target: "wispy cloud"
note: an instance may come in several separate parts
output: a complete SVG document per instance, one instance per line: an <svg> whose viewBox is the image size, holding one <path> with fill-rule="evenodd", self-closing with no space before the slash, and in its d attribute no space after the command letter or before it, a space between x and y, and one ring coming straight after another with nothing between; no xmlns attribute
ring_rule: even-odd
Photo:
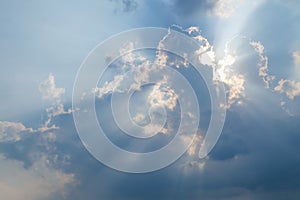
<svg viewBox="0 0 300 200"><path fill-rule="evenodd" d="M33 129L31 128L26 128L22 123L18 122L0 121L0 142L15 142L21 140L23 132L33 132Z"/></svg>
<svg viewBox="0 0 300 200"><path fill-rule="evenodd" d="M274 80L275 78L275 76L269 75L268 72L268 57L264 55L264 47L261 42L251 41L250 44L258 54L259 56L260 62L258 63L259 71L259 76L262 77L263 80L265 84L265 87L268 88L270 87L270 81Z"/></svg>
<svg viewBox="0 0 300 200"><path fill-rule="evenodd" d="M278 84L274 89L274 90L284 94L290 99L293 100L295 97L300 95L300 82L298 82L291 80L287 80L281 79L278 83Z"/></svg>
<svg viewBox="0 0 300 200"><path fill-rule="evenodd" d="M300 51L294 51L292 54L294 63L295 65L299 65L300 63Z"/></svg>
<svg viewBox="0 0 300 200"><path fill-rule="evenodd" d="M241 0L216 0L213 7L209 12L209 13L217 16L221 18L227 18L234 14L239 5L244 1Z"/></svg>

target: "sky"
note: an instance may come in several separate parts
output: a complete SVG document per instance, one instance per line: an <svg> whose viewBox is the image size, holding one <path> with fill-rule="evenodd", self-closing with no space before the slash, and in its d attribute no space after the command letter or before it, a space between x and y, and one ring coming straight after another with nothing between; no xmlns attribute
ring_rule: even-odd
<svg viewBox="0 0 300 200"><path fill-rule="evenodd" d="M227 199L300 199L300 193L300 83L300 3L296 0L200 0L109 0L77 2L71 1L0 1L0 97L0 199L61 200L102 199ZM142 153L156 151L171 143L169 154L154 158L155 162L136 157L127 157L110 150L99 136L103 132L118 147L127 151ZM94 114L89 110L93 108L102 131L98 131L90 117ZM212 144L203 157L199 158L198 153L204 145ZM153 49L137 49L152 40ZM93 85L88 84L93 80L98 81ZM154 169L157 163L163 163ZM86 71L91 66L97 67ZM92 100L95 104L89 107Z"/></svg>

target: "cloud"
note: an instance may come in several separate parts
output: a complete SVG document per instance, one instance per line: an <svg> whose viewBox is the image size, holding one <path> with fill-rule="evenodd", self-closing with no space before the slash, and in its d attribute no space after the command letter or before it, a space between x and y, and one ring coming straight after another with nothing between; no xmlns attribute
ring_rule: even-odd
<svg viewBox="0 0 300 200"><path fill-rule="evenodd" d="M229 53L228 42L224 49L224 55L220 58L216 58L216 54L213 47L205 37L201 35L201 30L197 27L190 27L185 30L191 37L200 42L200 47L195 53L199 60L201 64L211 67L213 77L210 78L214 81L221 82L225 84L228 95L227 96L228 101L226 107L229 108L234 104L241 101L240 100L244 97L245 89L244 85L245 81L244 75L237 73L233 68L236 61L236 56Z"/></svg>
<svg viewBox="0 0 300 200"><path fill-rule="evenodd" d="M182 17L183 16L187 16L192 15L198 13L205 13L205 14L212 8L215 1L211 1L205 0L201 1L195 0L187 0L183 1L179 0L163 0L164 5L171 9L174 12Z"/></svg>
<svg viewBox="0 0 300 200"><path fill-rule="evenodd" d="M290 99L293 100L295 97L300 95L300 82L298 82L291 80L287 80L281 79L278 83L278 84L274 89L274 90L284 94Z"/></svg>
<svg viewBox="0 0 300 200"><path fill-rule="evenodd" d="M98 88L97 86L94 90L95 95L99 98L101 98L105 95L109 94L115 91L120 86L122 81L123 81L124 77L124 75L118 75L114 77L112 81L108 82L105 82L103 86L104 87Z"/></svg>
<svg viewBox="0 0 300 200"><path fill-rule="evenodd" d="M55 83L55 79L53 75L54 74L49 74L48 78L40 83L39 88L39 90L41 94L43 99L48 100L60 100L61 96L61 95L65 93L65 89L63 88L57 88Z"/></svg>
<svg viewBox="0 0 300 200"><path fill-rule="evenodd" d="M150 76L166 67L168 63L169 64L176 67L183 66L187 67L186 60L183 59L174 61L170 61L168 55L164 52L160 50L164 44L164 40L168 37L169 33L159 42L158 47L154 61L151 61L147 58L137 52L133 52L134 48L133 43L129 43L120 49L121 59L121 63L117 63L116 68L120 69L120 74L113 77L112 80L104 82L101 87L97 87L92 90L98 98L102 98L104 96L113 92L120 93L127 93L133 90L140 90L143 84L148 83ZM156 96L158 101L157 103L162 103L162 105L166 106L172 110L176 105L175 98L174 94L171 94L170 90L166 91L162 86L166 85L166 80L162 80L162 82L157 83L149 97L150 104L154 106L155 102L151 101ZM168 75L166 74L163 78L167 79Z"/></svg>
<svg viewBox="0 0 300 200"><path fill-rule="evenodd" d="M151 63L147 58L142 55L138 53L134 52L134 43L130 42L124 45L119 51L120 55L121 55L120 60L116 61L117 62L112 64L116 65L114 69L120 74L114 76L112 79L101 84L100 82L100 87L97 87L92 90L96 97L101 98L105 96L114 92L119 93L124 93L128 92L132 90L140 90L140 87L145 83L149 81L149 77L151 73L155 72L158 68L159 65Z"/></svg>
<svg viewBox="0 0 300 200"><path fill-rule="evenodd" d="M119 8L118 7L115 11L121 10L123 12L131 12L135 11L138 7L139 5L137 1L135 0L111 0L109 1L114 2L118 4Z"/></svg>
<svg viewBox="0 0 300 200"><path fill-rule="evenodd" d="M244 94L245 88L244 86L245 82L245 77L242 75L234 75L224 82L230 87L230 88L228 92L228 102L227 102L229 107L234 104L236 103L240 103L241 102L240 99L246 95Z"/></svg>
<svg viewBox="0 0 300 200"><path fill-rule="evenodd" d="M137 9L138 7L138 3L134 0L122 0L123 7L123 11L126 12L131 12Z"/></svg>
<svg viewBox="0 0 300 200"><path fill-rule="evenodd" d="M300 64L300 51L294 51L292 54L294 62L295 66L296 65Z"/></svg>
<svg viewBox="0 0 300 200"><path fill-rule="evenodd" d="M178 97L174 91L166 85L164 84L167 84L167 79L165 75L164 80L160 81L162 82L156 83L153 87L153 88L148 97L148 102L150 103L151 107L164 106L170 110L174 110L177 104Z"/></svg>
<svg viewBox="0 0 300 200"><path fill-rule="evenodd" d="M161 134L166 134L171 132L167 129L168 128L163 127L162 128L160 124L158 124L150 123L152 124L148 124L143 127L143 128L145 135L153 135L153 132Z"/></svg>
<svg viewBox="0 0 300 200"><path fill-rule="evenodd" d="M51 73L48 78L40 83L39 88L42 95L43 99L54 100L54 103L50 107L46 108L46 112L48 117L42 126L35 129L26 127L25 125L19 122L4 121L0 121L0 142L16 142L22 139L29 133L36 133L47 132L59 129L59 127L54 124L51 124L52 118L64 114L69 114L73 111L70 109L65 112L64 106L61 102L61 95L66 91L62 88L56 88L54 76Z"/></svg>
<svg viewBox="0 0 300 200"><path fill-rule="evenodd" d="M56 87L55 80L55 78L53 74L49 74L48 78L42 81L39 85L39 90L42 96L42 99L47 100L49 100L53 103L47 109L46 107L46 111L48 118L45 122L43 126L38 129L38 131L42 131L43 132L60 128L53 124L51 126L51 122L52 118L60 115L72 113L72 109L65 110L61 97L65 93L65 89Z"/></svg>
<svg viewBox="0 0 300 200"><path fill-rule="evenodd" d="M240 4L243 1L239 0L216 0L215 2L214 0L214 5L212 9L208 12L219 17L220 18L227 18L234 14L237 8Z"/></svg>
<svg viewBox="0 0 300 200"><path fill-rule="evenodd" d="M0 153L0 178L1 176L0 185L0 199L8 199L19 200L26 199L35 200L52 199L52 195L53 196L60 199L65 198L67 194L66 185L75 183L74 174L67 174L60 171L47 166L47 162L46 158L41 158L40 160L36 160L30 169L25 169L22 162L7 159L2 155Z"/></svg>
<svg viewBox="0 0 300 200"><path fill-rule="evenodd" d="M265 84L265 87L268 88L270 87L270 81L274 80L275 78L275 76L269 75L268 72L268 57L264 55L264 46L260 43L262 42L251 41L250 44L258 54L259 56L260 62L258 63L259 71L259 76L262 77Z"/></svg>
<svg viewBox="0 0 300 200"><path fill-rule="evenodd" d="M239 0L204 0L200 1L196 0L188 0L184 1L178 0L163 0L164 5L170 8L174 12L182 17L183 16L191 16L191 15L204 13L205 15L209 16L213 15L223 19L232 16L243 1Z"/></svg>
<svg viewBox="0 0 300 200"><path fill-rule="evenodd" d="M23 132L33 132L32 128L26 128L22 123L18 122L0 121L0 142L15 142L21 140Z"/></svg>
<svg viewBox="0 0 300 200"><path fill-rule="evenodd" d="M246 89L245 87L247 71L243 72L238 71L237 61L241 61L242 55L237 54L236 51L229 48L229 43L238 38L245 39L250 42L248 43L258 55L259 61L257 64L258 68L258 77L261 77L266 88L270 88L273 80L275 80L275 76L271 75L268 68L268 58L265 54L265 48L261 42L257 41L251 41L246 37L237 36L227 42L224 48L224 54L221 56L217 56L213 46L209 43L208 39L201 34L201 30L197 27L193 26L184 30L183 28L177 25L170 27L176 29L188 35L199 42L200 48L194 52L195 54L203 65L211 67L213 76L211 80L224 83L227 91L228 104L226 108L230 108L234 104L241 104L246 95ZM151 63L146 57L133 54L134 44L129 44L119 51L121 54L125 53L122 59L125 64L122 65L123 75L115 76L112 82L106 82L102 88L95 89L98 93L98 97L101 97L105 94L112 93L113 88L120 91L117 92L127 92L132 89L136 89L139 90L142 84L147 82L151 74L169 65L179 68L181 66L187 67L186 60L174 62L166 52L159 50L172 39L172 32L170 28L168 32L159 43L154 63ZM130 89L120 90L120 84L124 79L127 71L133 71L133 81L131 84L122 82L123 89L127 87ZM217 5L223 5L222 1L218 1ZM130 85L129 87L125 85Z"/></svg>
<svg viewBox="0 0 300 200"><path fill-rule="evenodd" d="M145 115L141 113L138 113L132 118L135 123L140 124L144 122L146 117Z"/></svg>
<svg viewBox="0 0 300 200"><path fill-rule="evenodd" d="M57 130L53 129L50 133L48 129L45 133L41 134L44 130L28 128L21 123L17 122L0 121L0 199L12 199L16 200L23 199L41 200L58 199L63 199L67 198L69 188L77 184L74 174L62 167L66 166L69 159L68 154L64 153L59 145L59 141L62 136L57 136ZM70 124L70 121L64 121L64 123ZM62 132L64 136L69 133ZM66 141L64 141L64 146L66 145Z"/></svg>

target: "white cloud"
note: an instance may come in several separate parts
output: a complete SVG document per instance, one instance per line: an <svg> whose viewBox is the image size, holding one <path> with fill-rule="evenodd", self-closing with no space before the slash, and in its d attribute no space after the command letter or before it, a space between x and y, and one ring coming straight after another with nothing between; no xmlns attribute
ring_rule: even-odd
<svg viewBox="0 0 300 200"><path fill-rule="evenodd" d="M245 97L245 88L244 84L245 84L245 76L238 73L233 70L233 65L235 62L235 58L231 55L225 52L225 56L220 60L219 61L215 71L214 77L213 79L224 83L227 88L227 106L225 107L229 108L234 104L241 101L242 98Z"/></svg>
<svg viewBox="0 0 300 200"><path fill-rule="evenodd" d="M62 103L61 96L65 93L65 89L56 87L55 80L55 78L53 74L49 74L48 78L41 82L39 86L39 90L41 94L43 99L52 101L52 105L49 106L46 110L48 117L43 126L37 130L43 132L57 129L59 128L55 125L50 126L52 118L63 114L68 114L72 113L72 109L65 110L64 106Z"/></svg>
<svg viewBox="0 0 300 200"><path fill-rule="evenodd" d="M5 199L20 200L27 199L34 200L49 199L53 195L57 196L66 197L67 193L67 184L75 184L74 174L67 174L61 171L52 168L47 165L47 159L44 157L42 157L33 164L33 166L28 169L23 168L23 163L18 161L9 160L0 154L0 199Z"/></svg>
<svg viewBox="0 0 300 200"><path fill-rule="evenodd" d="M284 94L290 99L293 100L295 97L300 95L300 82L298 82L291 80L285 80L281 79L278 83L278 84L274 89L274 90Z"/></svg>
<svg viewBox="0 0 300 200"><path fill-rule="evenodd" d="M124 75L118 75L116 76L115 76L113 80L109 82L105 82L103 87L99 88L97 86L94 90L95 95L99 98L101 98L105 95L113 92L119 87L124 78Z"/></svg>
<svg viewBox="0 0 300 200"><path fill-rule="evenodd" d="M191 35L195 39L200 42L200 47L195 53L198 57L201 64L211 67L213 74L212 80L221 82L225 84L227 89L228 97L228 103L226 107L229 108L235 103L240 102L241 98L245 96L245 89L244 85L245 81L245 77L242 75L237 73L233 68L233 66L236 61L236 56L229 53L228 42L226 45L224 51L224 56L218 59L216 58L216 54L213 47L205 37L201 35L201 31L196 27L191 27L187 29L186 28L186 32Z"/></svg>
<svg viewBox="0 0 300 200"><path fill-rule="evenodd" d="M225 107L229 108L234 104L241 103L246 94L245 85L246 75L239 73L236 65L236 60L240 58L235 51L229 53L229 44L233 39L226 43L223 56L221 57L217 56L213 46L209 43L208 39L201 35L201 32L199 28L194 26L190 27L185 30L175 24L172 27L179 29L187 34L191 37L199 42L200 47L195 53L200 62L201 63L211 68L213 77L211 77L213 81L224 83L228 94L228 105ZM119 51L121 54L125 54L123 59L122 74L114 77L112 81L105 83L103 87L95 89L99 97L112 92L115 90L118 92L127 92L131 90L140 90L142 84L147 83L151 74L156 72L173 62L166 53L160 50L166 43L171 42L172 36L172 32L170 28L168 33L162 38L158 45L158 49L156 55L155 60L152 64L146 57L132 54L132 50L135 48L132 42ZM262 78L266 88L270 88L270 82L276 78L268 73L268 58L265 54L264 46L260 42L250 41L250 45L259 56L258 68L259 66L258 76ZM172 110L176 105L176 97L172 93L160 90L159 89L157 84L149 97L149 103L153 106L160 104ZM221 0L216 2L216 7L225 9L228 3L235 6L234 1L225 2ZM127 71L132 72L132 77L126 77L133 80L130 82L124 81ZM171 64L176 67L183 66L188 66L186 59L179 64ZM166 99L164 95L169 96Z"/></svg>
<svg viewBox="0 0 300 200"><path fill-rule="evenodd" d="M42 98L44 99L51 100L56 100L61 98L61 95L65 93L65 89L63 88L57 88L55 83L55 79L53 75L51 74L49 74L48 78L40 83L39 88L40 93L42 94Z"/></svg>
<svg viewBox="0 0 300 200"><path fill-rule="evenodd" d="M174 62L169 61L166 52L159 50L164 47L164 42L171 33L169 29L168 34L159 42L157 51L156 52L156 56L153 62L146 58L141 55L133 53L134 47L133 43L130 43L121 48L120 51L122 62L121 66L122 74L114 76L112 81L106 82L100 87L93 88L93 91L99 99L105 95L114 92L125 93L134 90L140 90L141 86L149 81L149 77L154 73L166 67L167 63L176 66L183 66L187 67L188 64L185 59ZM157 83L153 88L153 89L149 96L148 101L151 106L165 106L171 110L173 110L176 105L177 97L174 92L169 88L165 86L167 80L162 80L162 82ZM165 75L165 79L168 77Z"/></svg>
<svg viewBox="0 0 300 200"><path fill-rule="evenodd" d="M140 90L140 87L149 80L150 74L154 72L159 68L163 67L163 60L158 60L163 58L163 52L158 51L156 59L154 63L151 63L148 59L141 55L135 52L133 52L134 48L134 44L131 42L122 47L119 51L121 60L118 64L117 68L120 70L120 74L113 77L113 80L107 81L99 87L94 88L91 92L95 93L96 97L101 98L106 95L115 92L121 93L125 93L134 90Z"/></svg>
<svg viewBox="0 0 300 200"><path fill-rule="evenodd" d="M48 134L52 135L55 134L48 131L51 131L56 130L60 128L55 125L54 124L50 126L51 119L49 118L45 123L43 126L39 127L36 129L26 127L25 125L19 122L4 121L0 121L0 142L16 142L21 140L27 135L25 134L36 133L42 133L46 132ZM54 139L53 137L51 138Z"/></svg>
<svg viewBox="0 0 300 200"><path fill-rule="evenodd" d="M0 142L15 142L21 140L22 136L22 133L27 132L33 132L32 128L26 128L22 123L18 122L0 121Z"/></svg>

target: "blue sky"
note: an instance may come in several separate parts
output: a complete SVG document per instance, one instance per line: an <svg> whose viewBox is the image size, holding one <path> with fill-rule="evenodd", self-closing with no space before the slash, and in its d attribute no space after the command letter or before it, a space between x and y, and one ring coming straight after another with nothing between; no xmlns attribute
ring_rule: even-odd
<svg viewBox="0 0 300 200"><path fill-rule="evenodd" d="M209 0L200 1L192 0L155 0L151 1L137 0L110 0L81 2L67 1L29 1L25 2L13 0L0 2L0 65L0 89L1 93L0 116L0 199L23 199L42 200L67 199L215 199L300 199L300 159L299 153L300 133L300 5L299 1L267 0ZM208 126L211 113L208 91L200 76L194 77L195 72L181 67L177 70L189 78L199 102L201 116L199 134L189 150L173 164L160 170L143 174L124 173L107 167L93 157L87 150L79 137L73 120L72 93L76 75L83 61L94 47L111 36L130 29L145 27L158 27L175 29L204 45L198 61L214 74L214 80L225 85L228 104L226 108L227 114L222 134L213 149L205 159L199 160L197 153ZM170 100L160 99L162 105L166 106L171 117L157 139L149 143L130 142L127 137L121 136L108 105L112 91L109 87L109 83L117 87L120 70L116 64L106 73L106 80L100 82L95 91L99 98L97 104L97 115L114 142L127 149L141 151L156 148L173 138L177 122L176 114L178 110L168 93ZM132 115L143 124L149 119L138 113ZM154 89L145 94L147 98L160 92ZM140 111L148 108L136 103L134 109ZM136 102L143 101L146 97L136 95Z"/></svg>

